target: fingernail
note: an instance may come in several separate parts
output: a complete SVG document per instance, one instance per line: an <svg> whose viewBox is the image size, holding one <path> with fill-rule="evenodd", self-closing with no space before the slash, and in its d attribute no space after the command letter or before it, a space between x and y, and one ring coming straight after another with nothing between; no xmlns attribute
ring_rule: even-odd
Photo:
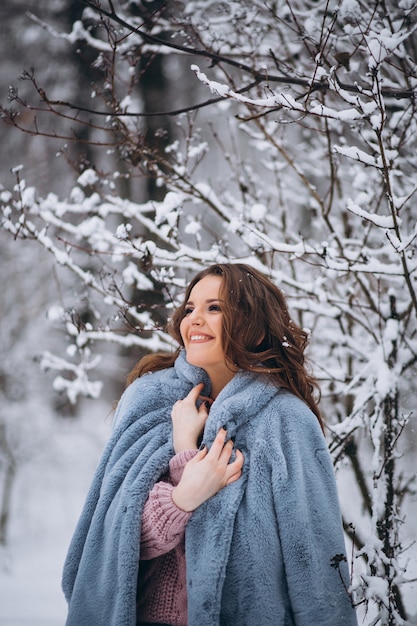
<svg viewBox="0 0 417 626"><path fill-rule="evenodd" d="M209 401L205 401L204 403L206 408L207 408L208 411L210 408L210 403Z"/></svg>
<svg viewBox="0 0 417 626"><path fill-rule="evenodd" d="M234 436L233 435L230 439L233 443L234 445L235 443L236 437Z"/></svg>
<svg viewBox="0 0 417 626"><path fill-rule="evenodd" d="M227 427L228 426L224 425L222 427L227 433Z"/></svg>
<svg viewBox="0 0 417 626"><path fill-rule="evenodd" d="M203 450L206 446L207 445L203 442L202 442L199 447L199 451Z"/></svg>

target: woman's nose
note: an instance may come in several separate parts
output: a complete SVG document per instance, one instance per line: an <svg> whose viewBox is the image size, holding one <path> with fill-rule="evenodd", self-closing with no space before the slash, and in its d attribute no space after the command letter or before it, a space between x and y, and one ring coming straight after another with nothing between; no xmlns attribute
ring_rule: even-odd
<svg viewBox="0 0 417 626"><path fill-rule="evenodd" d="M197 309L193 309L189 316L191 323L196 324L200 324L201 322L201 315L199 310Z"/></svg>

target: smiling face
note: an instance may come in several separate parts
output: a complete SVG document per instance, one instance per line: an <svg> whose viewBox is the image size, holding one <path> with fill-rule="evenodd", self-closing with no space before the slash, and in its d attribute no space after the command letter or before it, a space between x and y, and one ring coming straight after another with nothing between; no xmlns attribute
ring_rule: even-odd
<svg viewBox="0 0 417 626"><path fill-rule="evenodd" d="M223 278L215 275L208 275L201 279L193 288L185 307L185 313L180 325L180 331L187 355L187 361L191 364L202 368L207 372L213 383L223 377L226 383L233 377L233 372L227 367L222 338L223 332L223 322L222 303L219 293Z"/></svg>

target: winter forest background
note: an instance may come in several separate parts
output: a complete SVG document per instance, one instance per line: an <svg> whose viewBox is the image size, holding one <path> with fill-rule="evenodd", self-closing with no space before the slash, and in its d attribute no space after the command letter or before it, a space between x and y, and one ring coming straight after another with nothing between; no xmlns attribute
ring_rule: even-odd
<svg viewBox="0 0 417 626"><path fill-rule="evenodd" d="M343 0L139 1L4 0L1 4L1 136L0 482L0 625L60 626L65 620L65 605L59 588L62 562L94 468L111 427L112 409L136 360L149 350L172 350L163 325L191 273L214 261L244 261L266 272L287 293L292 313L311 333L309 360L322 386L322 408L327 424L326 436L334 459L352 569L352 589L361 625L417 624L416 373L417 349L417 131L417 4L411 0Z"/></svg>

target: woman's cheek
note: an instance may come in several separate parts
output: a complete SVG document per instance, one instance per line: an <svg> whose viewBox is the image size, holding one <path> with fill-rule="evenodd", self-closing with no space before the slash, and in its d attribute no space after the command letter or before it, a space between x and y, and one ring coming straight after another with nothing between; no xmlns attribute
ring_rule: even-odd
<svg viewBox="0 0 417 626"><path fill-rule="evenodd" d="M181 321L180 326L180 334L183 342L185 345L186 333L186 329L187 323L186 325L186 320L185 318Z"/></svg>

